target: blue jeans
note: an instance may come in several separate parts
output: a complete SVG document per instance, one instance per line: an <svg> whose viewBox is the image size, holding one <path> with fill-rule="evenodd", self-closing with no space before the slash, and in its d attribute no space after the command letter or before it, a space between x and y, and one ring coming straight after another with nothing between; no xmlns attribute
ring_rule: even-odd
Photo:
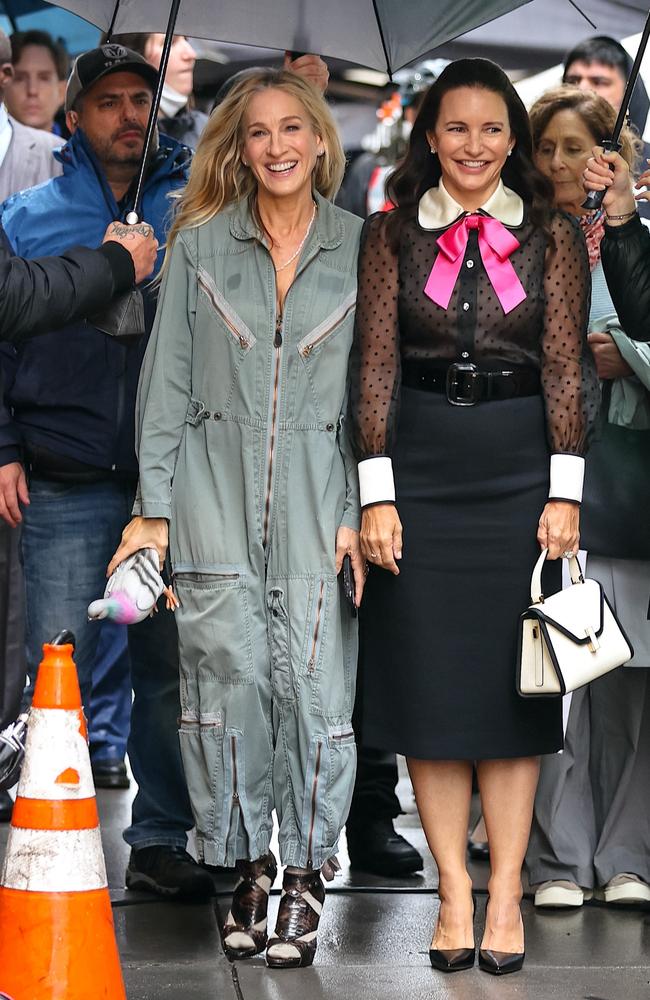
<svg viewBox="0 0 650 1000"><path fill-rule="evenodd" d="M89 737L91 756L93 763L123 760L126 752L131 712L131 682L127 627L110 621L103 621L98 626L99 636L96 655L92 670L92 688L89 725Z"/></svg>
<svg viewBox="0 0 650 1000"><path fill-rule="evenodd" d="M87 621L87 604L103 593L106 581L104 573L130 515L134 492L129 484L111 481L88 484L63 484L33 477L30 484L30 505L24 508L22 547L27 603L27 654L30 677L34 677L42 655L42 646L64 627L73 630L76 639L75 656L84 706L89 712L92 676L100 630L97 623ZM128 750L131 766L139 789L133 804L132 823L123 836L130 845L140 847L155 845L186 846L186 833L194 824L182 767L176 723L180 713L178 651L176 627L173 614L163 609L154 617L129 629L129 648L134 699Z"/></svg>

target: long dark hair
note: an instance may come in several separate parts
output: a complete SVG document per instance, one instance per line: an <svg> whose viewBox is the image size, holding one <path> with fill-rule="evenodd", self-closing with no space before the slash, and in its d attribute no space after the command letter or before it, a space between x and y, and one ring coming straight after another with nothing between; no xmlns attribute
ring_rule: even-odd
<svg viewBox="0 0 650 1000"><path fill-rule="evenodd" d="M483 89L499 95L506 104L510 128L516 141L512 154L506 161L501 174L504 184L519 194L528 207L531 222L544 230L551 244L550 228L554 191L552 184L534 165L531 130L527 112L519 96L504 71L492 61L481 58L460 59L448 65L426 94L411 133L406 157L387 182L387 195L396 208L388 214L386 223L388 240L396 251L402 222L411 216L421 197L430 188L437 185L442 175L438 156L431 156L426 133L434 129L438 120L441 102L446 93L464 87Z"/></svg>

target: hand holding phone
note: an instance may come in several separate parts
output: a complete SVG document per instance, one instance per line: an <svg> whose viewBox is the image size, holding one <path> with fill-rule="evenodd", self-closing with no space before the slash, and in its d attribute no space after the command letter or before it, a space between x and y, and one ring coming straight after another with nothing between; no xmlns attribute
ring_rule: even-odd
<svg viewBox="0 0 650 1000"><path fill-rule="evenodd" d="M355 601L355 590L354 577L350 555L346 554L343 559L341 574L341 581L345 599L349 606L353 618L357 616L357 609Z"/></svg>

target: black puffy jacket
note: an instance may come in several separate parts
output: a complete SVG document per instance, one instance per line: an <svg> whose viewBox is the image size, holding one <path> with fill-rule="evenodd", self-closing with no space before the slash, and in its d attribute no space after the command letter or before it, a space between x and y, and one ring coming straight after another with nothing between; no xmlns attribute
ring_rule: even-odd
<svg viewBox="0 0 650 1000"><path fill-rule="evenodd" d="M605 234L601 244L601 259L611 297L622 328L629 337L635 340L646 342L650 341L650 232L637 216L619 227L605 226Z"/></svg>
<svg viewBox="0 0 650 1000"><path fill-rule="evenodd" d="M76 247L59 256L51 256L30 260L13 256L3 231L0 226L0 341L16 345L31 336L60 327L99 310L118 293L125 291L134 285L134 269L130 254L119 244L109 242L96 250L83 247Z"/></svg>

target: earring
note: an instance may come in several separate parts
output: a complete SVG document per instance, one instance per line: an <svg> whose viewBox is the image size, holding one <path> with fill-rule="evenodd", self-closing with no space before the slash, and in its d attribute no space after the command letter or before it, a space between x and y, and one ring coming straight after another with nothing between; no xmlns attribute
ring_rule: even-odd
<svg viewBox="0 0 650 1000"><path fill-rule="evenodd" d="M507 153L507 156L510 156L512 153L512 148L510 148Z"/></svg>
<svg viewBox="0 0 650 1000"><path fill-rule="evenodd" d="M430 150L431 155L437 155L437 150L432 146L431 145Z"/></svg>

